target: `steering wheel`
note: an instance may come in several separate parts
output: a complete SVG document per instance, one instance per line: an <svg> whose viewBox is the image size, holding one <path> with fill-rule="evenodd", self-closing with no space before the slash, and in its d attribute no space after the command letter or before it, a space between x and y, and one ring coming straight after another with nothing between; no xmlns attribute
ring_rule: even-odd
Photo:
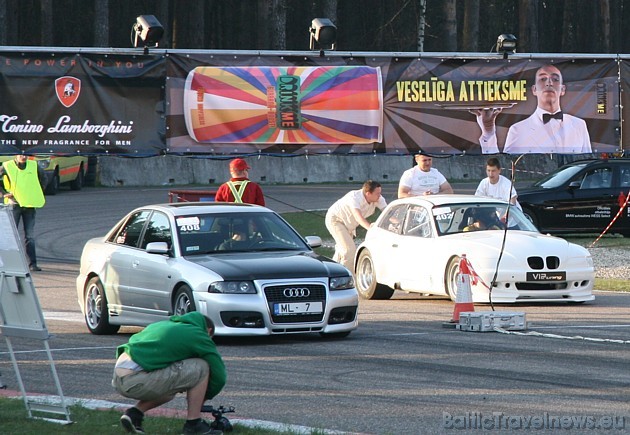
<svg viewBox="0 0 630 435"><path fill-rule="evenodd" d="M248 249L252 249L257 247L261 247L265 245L266 243L267 242L263 239L261 239L257 238L257 239L252 240L250 244L248 245Z"/></svg>

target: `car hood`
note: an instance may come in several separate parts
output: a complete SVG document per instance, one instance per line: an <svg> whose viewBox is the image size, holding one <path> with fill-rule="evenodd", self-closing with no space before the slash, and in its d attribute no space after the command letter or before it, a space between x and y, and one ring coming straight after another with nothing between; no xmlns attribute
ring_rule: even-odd
<svg viewBox="0 0 630 435"><path fill-rule="evenodd" d="M510 253L516 253L518 257L554 255L563 258L570 256L582 255L586 256L590 255L587 249L557 237L532 232L522 231L508 231L505 244L504 255L513 255ZM486 252L494 256L501 248L504 233L501 231L481 231L475 232L464 233L454 236L445 236L452 238L452 243L456 246L460 246L459 250L463 250L465 246L474 247L475 252Z"/></svg>
<svg viewBox="0 0 630 435"><path fill-rule="evenodd" d="M522 197L527 196L550 192L556 190L564 190L564 189L556 187L557 188L549 188L530 186L531 187L521 188L518 191L519 203L522 198Z"/></svg>
<svg viewBox="0 0 630 435"><path fill-rule="evenodd" d="M186 256L187 260L221 275L224 280L286 279L297 278L317 278L333 276L346 276L350 273L341 265L325 257L309 252L288 252L284 253L272 252L256 252L254 253L234 253L192 256Z"/></svg>

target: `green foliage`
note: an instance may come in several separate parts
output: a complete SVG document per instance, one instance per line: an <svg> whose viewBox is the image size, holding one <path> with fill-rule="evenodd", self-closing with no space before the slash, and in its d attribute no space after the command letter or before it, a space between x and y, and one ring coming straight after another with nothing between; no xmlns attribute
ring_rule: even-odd
<svg viewBox="0 0 630 435"><path fill-rule="evenodd" d="M630 292L630 281L623 279L610 279L596 278L595 280L594 289L599 290L615 291L624 292Z"/></svg>
<svg viewBox="0 0 630 435"><path fill-rule="evenodd" d="M70 411L73 423L68 425L54 423L38 419L30 419L22 399L13 399L0 397L0 432L4 435L32 435L44 433L48 435L74 434L81 435L89 434L110 435L119 435L126 432L121 426L119 420L121 412L117 410L94 410L79 406L71 406ZM143 425L147 434L181 434L184 422L182 418L157 417L147 417ZM234 430L230 433L236 435L295 435L295 431L278 431L254 427L247 427L234 422ZM317 435L324 432L317 430L313 430L310 435Z"/></svg>

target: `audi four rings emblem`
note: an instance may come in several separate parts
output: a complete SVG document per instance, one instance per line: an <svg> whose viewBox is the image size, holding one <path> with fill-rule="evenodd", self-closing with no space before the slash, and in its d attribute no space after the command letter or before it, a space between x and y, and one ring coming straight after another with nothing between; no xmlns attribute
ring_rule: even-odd
<svg viewBox="0 0 630 435"><path fill-rule="evenodd" d="M310 290L307 288L286 288L283 292L284 296L288 298L297 297L306 297L310 296Z"/></svg>

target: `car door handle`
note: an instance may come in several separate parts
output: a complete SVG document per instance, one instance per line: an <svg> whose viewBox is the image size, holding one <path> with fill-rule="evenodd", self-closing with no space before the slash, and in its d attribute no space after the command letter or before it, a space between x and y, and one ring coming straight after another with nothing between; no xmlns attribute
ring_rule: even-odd
<svg viewBox="0 0 630 435"><path fill-rule="evenodd" d="M398 246L399 245L395 243L393 244L392 245L393 248L397 248Z"/></svg>
<svg viewBox="0 0 630 435"><path fill-rule="evenodd" d="M139 261L138 260L134 260L132 263L132 267L135 268L137 268L139 264Z"/></svg>

